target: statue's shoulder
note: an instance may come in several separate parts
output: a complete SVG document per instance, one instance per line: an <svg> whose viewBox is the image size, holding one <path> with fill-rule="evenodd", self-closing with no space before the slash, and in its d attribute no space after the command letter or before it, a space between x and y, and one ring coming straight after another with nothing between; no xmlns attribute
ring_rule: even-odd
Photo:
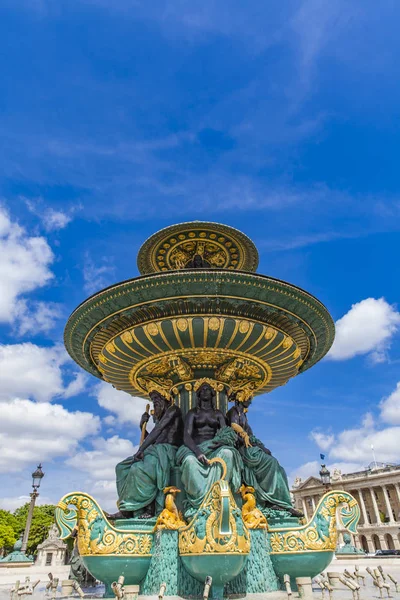
<svg viewBox="0 0 400 600"><path fill-rule="evenodd" d="M173 404L167 409L169 414L177 417L180 416L182 416L182 412L180 407L175 404Z"/></svg>

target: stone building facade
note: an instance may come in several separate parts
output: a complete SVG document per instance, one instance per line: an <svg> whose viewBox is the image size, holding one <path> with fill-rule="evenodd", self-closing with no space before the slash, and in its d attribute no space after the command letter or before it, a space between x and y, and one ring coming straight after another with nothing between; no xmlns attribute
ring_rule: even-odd
<svg viewBox="0 0 400 600"><path fill-rule="evenodd" d="M300 478L296 478L292 491L295 507L304 512L308 519L311 517L321 497L330 489L345 490L354 496L360 505L361 516L357 535L353 536L352 542L357 548L362 549L369 553L373 553L380 549L400 549L400 465L371 464L366 470L353 473L343 474L337 469L332 470L330 486L324 486L321 480L315 477L310 477L303 482ZM343 543L343 535L344 531L339 529L339 543Z"/></svg>
<svg viewBox="0 0 400 600"><path fill-rule="evenodd" d="M47 539L37 547L38 551L36 561L36 566L45 566L52 567L65 565L66 559L67 546L59 537L58 529L55 523L51 526Z"/></svg>

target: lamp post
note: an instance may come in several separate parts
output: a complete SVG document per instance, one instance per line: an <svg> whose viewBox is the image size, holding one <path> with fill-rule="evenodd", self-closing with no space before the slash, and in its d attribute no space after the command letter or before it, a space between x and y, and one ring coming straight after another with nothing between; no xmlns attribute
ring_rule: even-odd
<svg viewBox="0 0 400 600"><path fill-rule="evenodd" d="M321 464L321 469L319 473L323 484L327 490L331 483L330 471L327 468L325 464Z"/></svg>
<svg viewBox="0 0 400 600"><path fill-rule="evenodd" d="M32 474L32 484L33 492L29 494L31 499L24 534L22 544L21 552L24 553L26 552L33 513L34 508L36 500L39 495L38 490L40 486L41 480L44 476L44 472L42 470L42 466L43 465L39 464L36 470Z"/></svg>

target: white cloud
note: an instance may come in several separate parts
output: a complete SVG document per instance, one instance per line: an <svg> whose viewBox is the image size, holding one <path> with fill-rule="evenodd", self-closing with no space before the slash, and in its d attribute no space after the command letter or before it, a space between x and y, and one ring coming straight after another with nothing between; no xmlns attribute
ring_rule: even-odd
<svg viewBox="0 0 400 600"><path fill-rule="evenodd" d="M385 422L394 425L400 425L400 382L398 382L395 390L386 398L382 400L380 404L381 414L381 419Z"/></svg>
<svg viewBox="0 0 400 600"><path fill-rule="evenodd" d="M0 497L0 508L7 511L14 512L18 508L24 505L30 501L30 495L22 495L18 496ZM53 504L54 500L42 494L40 494L36 501L36 505Z"/></svg>
<svg viewBox="0 0 400 600"><path fill-rule="evenodd" d="M326 451L332 446L335 440L334 434L325 434L321 432L315 430L311 432L309 437L316 443L321 450Z"/></svg>
<svg viewBox="0 0 400 600"><path fill-rule="evenodd" d="M100 406L114 415L115 415L119 423L131 423L135 425L139 425L141 417L145 410L146 405L150 402L138 397L133 397L125 392L117 390L108 383L102 382L94 388L94 393Z"/></svg>
<svg viewBox="0 0 400 600"><path fill-rule="evenodd" d="M40 332L48 332L53 328L55 321L61 317L61 308L57 303L49 302L42 302L28 303L24 300L19 300L16 313L18 317L18 331L19 335L24 335L28 333L33 334Z"/></svg>
<svg viewBox="0 0 400 600"><path fill-rule="evenodd" d="M90 413L77 411L72 413L60 405L53 405L46 402L36 403L29 400L17 398L9 402L2 403L1 408L0 433L0 472L18 471L25 466L40 461L50 460L60 456L67 456L74 451L79 441L97 433L100 427L100 418Z"/></svg>
<svg viewBox="0 0 400 600"><path fill-rule="evenodd" d="M83 271L84 285L85 291L89 294L93 294L101 289L103 289L112 283L111 276L114 271L114 266L107 263L108 258L103 257L101 265L99 261L94 262L92 258L86 253Z"/></svg>
<svg viewBox="0 0 400 600"><path fill-rule="evenodd" d="M399 443L400 435L400 427L389 427L378 431L375 427L369 427L364 424L359 428L346 430L340 433L337 437L337 443L330 452L330 457L345 461L352 461L366 465L373 461L373 456L371 446L374 446L375 455L378 462L397 463L400 459L400 447Z"/></svg>
<svg viewBox="0 0 400 600"><path fill-rule="evenodd" d="M106 510L114 510L117 497L115 475L115 466L121 461L135 453L138 447L133 445L129 440L123 439L115 435L109 439L100 438L93 441L93 450L77 452L74 456L67 460L67 464L88 474L88 479L86 483L87 488L91 490L91 494L99 501Z"/></svg>
<svg viewBox="0 0 400 600"><path fill-rule="evenodd" d="M80 372L75 372L74 377L66 387L63 393L63 398L70 398L79 394L85 389L88 379L87 374Z"/></svg>
<svg viewBox="0 0 400 600"><path fill-rule="evenodd" d="M359 355L368 354L374 362L382 362L389 347L392 336L398 331L400 324L400 314L395 307L387 303L385 299L368 298L353 305L347 314L336 322L336 335L334 343L326 358L333 360L344 360Z"/></svg>
<svg viewBox="0 0 400 600"><path fill-rule="evenodd" d="M26 341L26 343L7 345L0 345L0 401L7 401L15 397L26 397L41 402L48 402L56 397L69 397L82 391L86 380L85 375L80 373L75 374L75 378L66 387L64 383L62 367L69 359L67 354L61 346L41 347Z"/></svg>
<svg viewBox="0 0 400 600"><path fill-rule="evenodd" d="M62 229L64 228L71 222L72 218L70 215L64 212L50 208L49 208L43 213L42 218L43 224L46 231L49 232Z"/></svg>
<svg viewBox="0 0 400 600"><path fill-rule="evenodd" d="M0 206L0 279L2 287L0 298L0 322L7 323L14 323L24 315L29 308L23 298L25 294L44 286L53 278L53 274L49 268L55 258L45 238L41 237L30 237L23 228L11 220L6 210Z"/></svg>

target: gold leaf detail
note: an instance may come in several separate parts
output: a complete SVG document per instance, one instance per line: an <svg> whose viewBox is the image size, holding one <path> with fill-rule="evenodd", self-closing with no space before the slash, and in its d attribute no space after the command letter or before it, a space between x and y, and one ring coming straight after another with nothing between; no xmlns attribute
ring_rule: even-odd
<svg viewBox="0 0 400 600"><path fill-rule="evenodd" d="M114 354L116 350L116 348L114 342L109 342L106 346L107 351L112 354Z"/></svg>
<svg viewBox="0 0 400 600"><path fill-rule="evenodd" d="M268 327L265 334L265 339L269 340L270 338L271 340L274 335L274 329L273 329L270 327Z"/></svg>
<svg viewBox="0 0 400 600"><path fill-rule="evenodd" d="M241 321L239 327L239 332L243 334L247 333L249 331L250 327L250 323L247 321Z"/></svg>
<svg viewBox="0 0 400 600"><path fill-rule="evenodd" d="M179 331L184 332L186 331L188 327L188 323L186 319L183 318L179 318L177 322L177 329L178 327Z"/></svg>
<svg viewBox="0 0 400 600"><path fill-rule="evenodd" d="M286 349L290 348L293 344L294 343L292 338L290 337L285 336L284 340L283 341L282 346L285 350Z"/></svg>
<svg viewBox="0 0 400 600"><path fill-rule="evenodd" d="M150 335L154 337L155 336L159 333L159 328L157 324L155 323L151 323L147 325L147 330Z"/></svg>
<svg viewBox="0 0 400 600"><path fill-rule="evenodd" d="M122 340L128 343L131 343L133 340L132 335L130 331L125 331L122 335Z"/></svg>
<svg viewBox="0 0 400 600"><path fill-rule="evenodd" d="M215 331L219 329L220 324L220 320L216 317L211 317L209 320L209 329L213 331Z"/></svg>

